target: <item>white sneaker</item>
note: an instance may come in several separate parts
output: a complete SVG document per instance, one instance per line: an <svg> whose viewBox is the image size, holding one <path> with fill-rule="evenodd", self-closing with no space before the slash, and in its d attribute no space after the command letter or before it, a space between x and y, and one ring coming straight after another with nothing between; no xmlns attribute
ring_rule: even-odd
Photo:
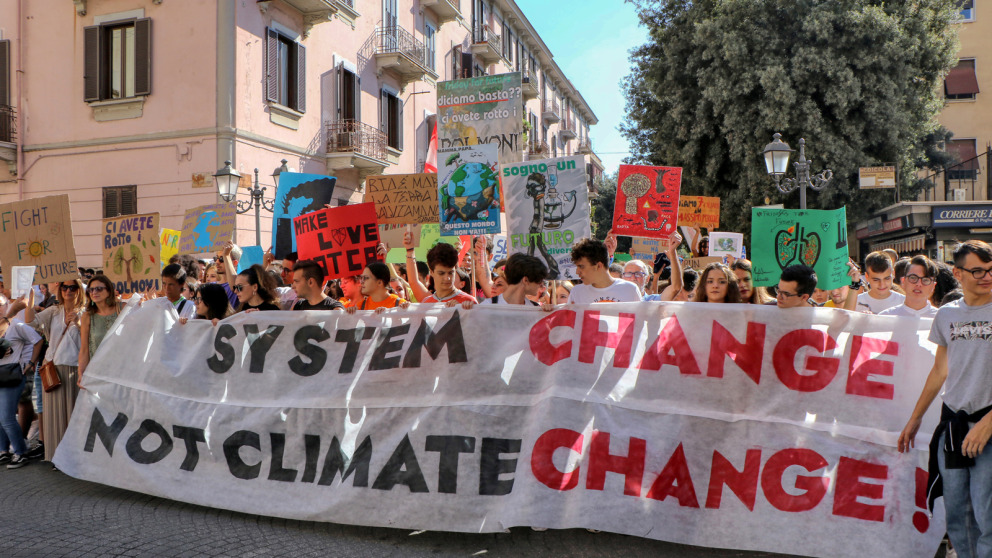
<svg viewBox="0 0 992 558"><path fill-rule="evenodd" d="M945 554L945 558L957 558L958 554L957 556L956 550L952 548L948 548Z"/></svg>
<svg viewBox="0 0 992 558"><path fill-rule="evenodd" d="M7 465L7 469L17 469L25 466L28 462L27 458L23 456L15 454Z"/></svg>

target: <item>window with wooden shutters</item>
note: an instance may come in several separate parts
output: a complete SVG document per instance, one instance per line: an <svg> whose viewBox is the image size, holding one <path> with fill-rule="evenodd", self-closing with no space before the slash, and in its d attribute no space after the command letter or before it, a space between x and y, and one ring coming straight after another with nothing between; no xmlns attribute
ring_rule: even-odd
<svg viewBox="0 0 992 558"><path fill-rule="evenodd" d="M151 60L152 54L151 21L148 17L111 22L84 28L84 100L88 102L116 99L126 99L149 95L151 91Z"/></svg>
<svg viewBox="0 0 992 558"><path fill-rule="evenodd" d="M401 100L393 93L384 89L380 89L380 119L381 124L380 128L386 136L387 146L396 150L402 150L403 142L403 108Z"/></svg>
<svg viewBox="0 0 992 558"><path fill-rule="evenodd" d="M462 64L461 62L462 72L460 78L468 78L473 77L472 75L473 67L475 66L474 61L474 55L470 52L463 52L462 55Z"/></svg>
<svg viewBox="0 0 992 558"><path fill-rule="evenodd" d="M109 187L103 188L103 218L112 218L124 215L130 215L137 214L137 197L136 186Z"/></svg>
<svg viewBox="0 0 992 558"><path fill-rule="evenodd" d="M10 106L10 44L10 40L0 40L0 106Z"/></svg>
<svg viewBox="0 0 992 558"><path fill-rule="evenodd" d="M460 79L462 75L462 56L461 45L453 47L451 55L452 65L452 72L449 79Z"/></svg>
<svg viewBox="0 0 992 558"><path fill-rule="evenodd" d="M338 78L337 88L338 96L338 102L337 111L339 120L345 120L360 121L360 98L361 100L360 78L343 64L339 64L337 72Z"/></svg>
<svg viewBox="0 0 992 558"><path fill-rule="evenodd" d="M274 102L302 113L306 108L306 73L305 66L306 58L305 47L298 42L281 34L273 28L266 28L266 35L264 61L265 65L265 82L264 87L266 101Z"/></svg>
<svg viewBox="0 0 992 558"><path fill-rule="evenodd" d="M432 24L425 22L424 31L424 38L425 56L428 69L435 72L436 44L436 29Z"/></svg>

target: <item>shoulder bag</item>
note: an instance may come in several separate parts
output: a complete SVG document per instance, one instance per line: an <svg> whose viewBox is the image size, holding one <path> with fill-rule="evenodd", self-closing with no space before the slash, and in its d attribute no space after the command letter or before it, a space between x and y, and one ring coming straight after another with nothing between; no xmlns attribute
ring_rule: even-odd
<svg viewBox="0 0 992 558"><path fill-rule="evenodd" d="M44 362L38 372L40 376L43 389L46 393L51 392L60 387L62 383L53 360L62 341L69 330L75 324L66 324L64 330L52 352L52 359ZM63 322L66 316L63 314Z"/></svg>
<svg viewBox="0 0 992 558"><path fill-rule="evenodd" d="M23 377L22 371L19 363L13 363L0 365L0 388L15 387L19 385Z"/></svg>

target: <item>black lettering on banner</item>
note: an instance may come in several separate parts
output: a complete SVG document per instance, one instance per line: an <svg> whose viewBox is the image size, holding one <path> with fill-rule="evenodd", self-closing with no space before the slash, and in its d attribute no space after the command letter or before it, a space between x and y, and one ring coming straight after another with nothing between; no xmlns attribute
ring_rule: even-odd
<svg viewBox="0 0 992 558"><path fill-rule="evenodd" d="M428 354L434 361L438 357L442 348L447 345L448 363L460 363L467 362L466 350L460 320L459 312L455 311L450 319L435 333L425 318L413 338L403 361L403 368L413 368L420 367L422 348L426 348Z"/></svg>
<svg viewBox="0 0 992 558"><path fill-rule="evenodd" d="M111 425L108 426L98 409L94 408L86 441L84 447L84 451L92 453L95 445L95 440L98 437L110 456L112 457L114 446L118 437L128 422L128 417L122 413L118 413Z"/></svg>
<svg viewBox="0 0 992 558"><path fill-rule="evenodd" d="M340 374L348 374L353 372L357 357L362 341L370 340L374 335L376 329L360 327L351 329L340 329L336 331L335 337L335 341L346 343L345 353L341 360L339 371Z"/></svg>
<svg viewBox="0 0 992 558"><path fill-rule="evenodd" d="M495 495L500 496L510 494L514 483L513 477L502 480L498 477L502 474L514 474L517 466L517 459L500 459L500 454L507 453L520 453L522 443L520 439L483 438L481 448L479 495Z"/></svg>
<svg viewBox="0 0 992 558"><path fill-rule="evenodd" d="M223 444L224 454L231 474L237 478L247 480L251 480L257 478L260 472L261 466L261 461L252 465L248 465L240 456L240 448L247 446L259 451L261 450L259 434L250 431L242 430L234 433L225 440Z"/></svg>
<svg viewBox="0 0 992 558"><path fill-rule="evenodd" d="M185 440L186 456L180 467L181 470L188 471L193 471L198 462L199 456L197 443L206 443L205 432L203 429L173 425L173 437Z"/></svg>
<svg viewBox="0 0 992 558"><path fill-rule="evenodd" d="M233 365L235 361L235 350L227 341L236 336L237 332L233 325L227 324L221 324L217 331L215 338L214 347L216 354L207 359L208 366L214 373L226 373Z"/></svg>
<svg viewBox="0 0 992 558"><path fill-rule="evenodd" d="M167 456L173 448L173 442L171 437L163 427L152 419L145 419L127 441L125 447L126 452L133 461L140 464L151 464L159 462ZM158 447L151 451L146 451L142 446L143 441L152 434L156 435L161 439Z"/></svg>
<svg viewBox="0 0 992 558"><path fill-rule="evenodd" d="M270 433L270 437L272 457L268 479L273 480L287 482L294 482L299 471L283 467L285 449L285 433Z"/></svg>
<svg viewBox="0 0 992 558"><path fill-rule="evenodd" d="M308 325L300 328L294 335L294 345L299 355L292 358L288 363L291 370L299 376L308 377L317 374L325 366L327 359L327 352L311 340L319 343L325 341L330 337L330 333L322 327L315 325ZM310 363L305 363L300 355L308 359Z"/></svg>
<svg viewBox="0 0 992 558"><path fill-rule="evenodd" d="M425 493L429 491L414 450L408 435L405 435L387 462L383 467L372 486L373 489L390 490L398 484L406 485L412 493Z"/></svg>
<svg viewBox="0 0 992 558"><path fill-rule="evenodd" d="M320 436L315 435L305 434L304 437L306 461L304 471L301 482L312 483L315 479L319 459L320 441Z"/></svg>
<svg viewBox="0 0 992 558"><path fill-rule="evenodd" d="M244 329L246 336L246 340L249 345L250 357L249 373L261 373L264 369L265 356L272 346L285 326L269 326L263 333L259 334L257 324L245 324Z"/></svg>
<svg viewBox="0 0 992 558"><path fill-rule="evenodd" d="M322 473L317 485L327 486L331 485L336 475L340 474L342 483L354 472L355 476L353 487L368 487L369 467L372 455L372 440L367 435L350 459L343 453L338 437L333 437L325 459Z"/></svg>
<svg viewBox="0 0 992 558"><path fill-rule="evenodd" d="M425 450L432 452L440 452L439 461L438 492L454 494L457 489L459 453L475 453L475 437L451 435L445 436L428 435L426 439Z"/></svg>
<svg viewBox="0 0 992 558"><path fill-rule="evenodd" d="M390 357L386 356L391 353L401 351L403 346L403 341L394 338L407 334L410 329L410 324L405 324L395 327L383 328L371 358L369 365L369 370L385 370L399 368L401 358L400 354Z"/></svg>

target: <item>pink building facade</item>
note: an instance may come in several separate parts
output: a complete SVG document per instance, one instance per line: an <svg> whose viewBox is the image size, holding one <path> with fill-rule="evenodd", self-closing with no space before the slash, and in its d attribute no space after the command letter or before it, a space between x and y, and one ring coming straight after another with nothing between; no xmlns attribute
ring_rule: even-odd
<svg viewBox="0 0 992 558"><path fill-rule="evenodd" d="M533 159L584 153L590 178L603 171L589 139L589 129L598 119L554 61L551 53L513 0L8 0L0 0L0 203L63 193L70 195L77 259L83 267L101 266L101 218L120 214L160 212L163 227L179 229L185 209L220 201L212 176L228 159L243 176L252 176L256 167L267 200L276 193L272 175L284 159L292 170L338 177L334 196L338 204L360 202L366 175L421 172L436 111L436 82L463 77L519 71L523 74L529 137L525 157ZM255 245L254 211L239 216L236 243ZM262 211L262 247L270 245L270 214ZM240 190L238 200L249 201L247 190Z"/></svg>

